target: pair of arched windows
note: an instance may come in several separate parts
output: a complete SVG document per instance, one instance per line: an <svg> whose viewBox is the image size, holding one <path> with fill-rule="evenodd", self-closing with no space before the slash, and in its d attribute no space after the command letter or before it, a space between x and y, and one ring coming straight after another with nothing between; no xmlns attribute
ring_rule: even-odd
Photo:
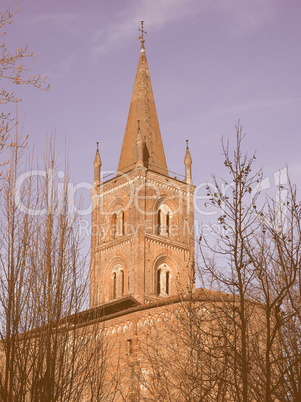
<svg viewBox="0 0 301 402"><path fill-rule="evenodd" d="M170 208L165 204L161 204L158 210L157 215L157 234L160 235L170 236L171 223L171 219L172 215Z"/></svg>
<svg viewBox="0 0 301 402"><path fill-rule="evenodd" d="M125 230L124 229L124 212L125 211L121 210L118 212L113 214L112 221L112 237L113 239L119 236L125 235L124 234Z"/></svg>
<svg viewBox="0 0 301 402"><path fill-rule="evenodd" d="M112 298L115 299L124 295L124 271L121 269L117 269L113 271L112 278Z"/></svg>
<svg viewBox="0 0 301 402"><path fill-rule="evenodd" d="M156 281L156 292L158 296L168 296L170 293L170 283L171 273L169 268L167 264L161 264L157 270Z"/></svg>

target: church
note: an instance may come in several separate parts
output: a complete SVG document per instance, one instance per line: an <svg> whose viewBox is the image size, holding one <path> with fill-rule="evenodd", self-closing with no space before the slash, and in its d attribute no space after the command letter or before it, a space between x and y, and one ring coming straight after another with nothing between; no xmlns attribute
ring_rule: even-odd
<svg viewBox="0 0 301 402"><path fill-rule="evenodd" d="M185 167L185 177L179 179L170 175L167 166L154 100L143 37L141 37L141 50L119 162L117 174L101 181L101 157L97 148L94 164L94 185L92 189L92 227L90 289L90 308L113 301L121 309L133 300L140 305L159 301L182 292L186 292L194 286L194 187L192 182L191 167L192 162L188 146L183 156Z"/></svg>
<svg viewBox="0 0 301 402"><path fill-rule="evenodd" d="M195 264L194 213L194 186L192 178L192 160L187 141L183 151L183 177L168 170L154 99L146 55L143 25L142 21L140 54L119 161L116 173L102 177L101 150L97 144L94 166L94 183L92 188L91 249L89 287L89 308L83 311L88 280L78 256L78 239L67 214L68 203L63 203L64 211L59 208L57 221L53 212L38 217L42 220L28 232L28 219L25 215L26 238L21 238L24 249L32 251L26 257L18 250L24 269L19 282L11 279L8 294L7 334L0 341L0 399L22 401L86 401L109 402L130 401L195 402L204 401L273 400L263 395L273 392L275 402L284 400L285 388L279 377L282 372L283 352L279 343L281 325L278 306L267 305L260 299L249 298L247 292L240 297L235 286L235 274L228 287L220 287L215 274L215 249L208 260L212 267L211 282L207 281L209 289L195 287L196 271L206 275L206 263L203 268ZM221 266L222 281L228 266ZM225 248L230 262L234 255ZM243 260L238 268L250 266ZM30 236L34 247L28 247ZM242 257L248 256L243 249Z"/></svg>
<svg viewBox="0 0 301 402"><path fill-rule="evenodd" d="M79 314L87 318L86 325L90 322L92 315L102 322L104 334L108 337L115 335L122 354L129 357L137 349L139 329L153 321L160 322L161 318L171 314L177 304L182 302L183 295L193 294L195 285L194 242L194 186L192 180L192 161L187 140L183 153L183 169L186 175L182 177L172 175L168 170L159 126L146 55L143 26L142 22L141 48L138 65L118 167L116 174L101 179L101 155L98 145L94 162L94 185L91 190L92 198L92 220L90 282L90 310ZM136 385L132 387L133 400L142 400L136 380Z"/></svg>
<svg viewBox="0 0 301 402"><path fill-rule="evenodd" d="M224 346L215 334L217 321L210 312L222 301L220 293L195 288L194 192L195 188L192 179L192 160L187 142L183 149L183 177L168 170L154 99L146 55L143 22L140 39L141 45L138 66L117 171L113 175L102 177L101 153L98 144L94 161L94 183L92 188L91 245L89 288L89 308L84 310L87 280L78 256L78 242L68 219L68 203L64 203L65 213L59 209L57 225L53 222L54 214L47 214L46 222L42 219L40 227L45 229L45 237L38 231L33 232L37 237L33 253L38 250L39 264L32 266L30 258L29 266L33 271L26 296L29 307L21 321L19 330L0 342L0 399L24 401L95 401L99 402L140 401L199 401L202 395L216 395L223 392L224 377L220 373L219 356L212 358L212 346L219 353ZM57 243L63 244L64 254L57 249ZM208 333L215 335L209 343ZM55 226L58 230L53 234L50 229Z"/></svg>
<svg viewBox="0 0 301 402"><path fill-rule="evenodd" d="M240 376L240 334L239 299L234 295L202 288L195 290L194 187L192 179L192 161L187 140L183 155L183 177L168 171L156 110L146 55L143 25L142 21L140 41L141 45L139 60L117 171L112 175L102 177L101 150L97 147L94 163L94 184L92 189L91 250L89 308L67 318L69 335L68 344L79 348L79 353L74 353L76 365L82 369L73 382L82 385L81 401L223 401L236 400L243 380ZM252 340L252 357L256 355L261 362L264 357L263 332L264 316L258 304L246 302L250 322L249 335ZM74 327L73 340L69 341Z"/></svg>

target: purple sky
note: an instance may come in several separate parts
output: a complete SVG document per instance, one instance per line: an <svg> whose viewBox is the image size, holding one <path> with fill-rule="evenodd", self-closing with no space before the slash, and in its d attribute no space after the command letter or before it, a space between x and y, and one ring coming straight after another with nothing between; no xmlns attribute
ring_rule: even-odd
<svg viewBox="0 0 301 402"><path fill-rule="evenodd" d="M92 183L95 142L100 140L100 152L104 170L113 170L117 168L140 50L140 42L136 40L141 19L145 20L146 50L159 121L169 170L184 174L185 139L189 139L190 148L193 161L193 178L196 185L211 180L211 173L225 177L221 147L221 136L234 139L235 125L240 118L247 134L245 145L250 152L257 150L257 166L264 168L264 175L273 178L273 173L288 164L292 179L301 187L301 160L300 156L301 136L301 23L301 0L122 0L110 1L88 0L24 0L18 2L18 8L25 10L15 17L12 25L8 27L6 41L11 49L27 44L38 56L30 62L32 71L47 75L51 88L49 92L43 92L27 87L14 88L23 101L19 108L19 115L26 113L25 130L30 136L30 144L35 144L37 152L44 150L46 134L56 131L56 142L63 160L66 139L73 179L76 183L84 181ZM1 0L1 12L10 2ZM12 9L16 6L11 2Z"/></svg>

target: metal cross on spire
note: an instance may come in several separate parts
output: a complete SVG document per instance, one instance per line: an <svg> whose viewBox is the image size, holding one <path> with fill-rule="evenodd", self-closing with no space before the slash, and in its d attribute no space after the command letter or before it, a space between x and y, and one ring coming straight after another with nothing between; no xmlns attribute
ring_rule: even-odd
<svg viewBox="0 0 301 402"><path fill-rule="evenodd" d="M144 34L148 34L146 33L148 32L144 31L144 26L143 28L144 21L141 21L141 29L138 30L141 32L141 36L138 37L139 40L140 38L141 43L144 44L145 42L144 38Z"/></svg>

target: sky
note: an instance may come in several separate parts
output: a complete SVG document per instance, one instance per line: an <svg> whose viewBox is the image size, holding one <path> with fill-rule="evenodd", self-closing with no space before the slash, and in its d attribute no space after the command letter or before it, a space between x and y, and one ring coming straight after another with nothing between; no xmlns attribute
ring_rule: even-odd
<svg viewBox="0 0 301 402"><path fill-rule="evenodd" d="M34 147L37 154L44 152L47 136L56 132L56 143L62 163L67 148L72 178L75 184L83 182L93 183L93 163L98 140L103 170L110 171L117 169L140 51L139 33L140 21L144 20L146 52L168 169L184 175L185 140L188 139L193 162L193 180L200 194L204 193L203 183L212 182L212 173L219 177L226 176L220 138L235 140L235 124L240 120L246 134L244 145L246 152L257 153L256 168L263 168L264 178L270 178L269 186L273 188L277 171L288 166L291 178L301 189L301 50L301 2L297 0L116 0L109 1L99 0L21 0L17 3L1 0L1 12L9 5L12 11L17 7L21 12L14 16L13 22L7 29L5 41L11 51L26 44L38 56L29 62L31 71L47 75L51 90L44 92L28 87L15 87L16 94L23 98L18 107L19 120L24 119L24 132L29 134L29 147ZM199 223L217 216L205 216L201 200L195 216ZM86 199L89 204L89 191L84 189Z"/></svg>

